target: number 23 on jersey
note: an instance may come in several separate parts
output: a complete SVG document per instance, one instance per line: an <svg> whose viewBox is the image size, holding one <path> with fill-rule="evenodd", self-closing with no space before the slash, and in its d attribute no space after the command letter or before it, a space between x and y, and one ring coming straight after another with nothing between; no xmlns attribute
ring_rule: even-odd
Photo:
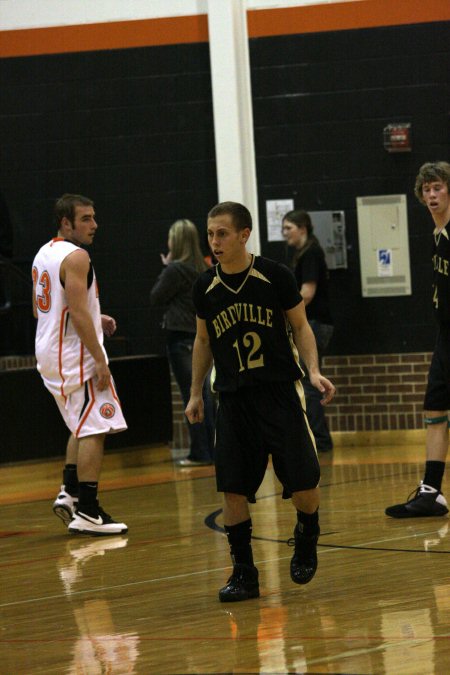
<svg viewBox="0 0 450 675"><path fill-rule="evenodd" d="M51 307L51 281L48 273L45 269L39 277L37 268L33 266L32 275L35 292L36 307L42 312L47 313Z"/></svg>

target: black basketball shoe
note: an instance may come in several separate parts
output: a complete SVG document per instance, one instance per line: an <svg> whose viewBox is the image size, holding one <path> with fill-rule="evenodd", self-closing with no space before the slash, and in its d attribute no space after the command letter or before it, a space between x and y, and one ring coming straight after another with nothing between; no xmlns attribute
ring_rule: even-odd
<svg viewBox="0 0 450 675"><path fill-rule="evenodd" d="M391 506L385 509L385 514L393 518L402 518L444 516L448 513L448 507L446 499L441 492L434 488L425 484L421 481L420 485L409 495L405 503Z"/></svg>
<svg viewBox="0 0 450 675"><path fill-rule="evenodd" d="M220 589L219 594L219 600L222 602L235 602L249 599L259 597L258 571L256 567L252 567L245 564L234 564L233 572L228 580L226 586Z"/></svg>
<svg viewBox="0 0 450 675"><path fill-rule="evenodd" d="M295 551L290 564L290 575L293 582L299 584L306 584L312 580L316 572L318 563L317 556L317 544L319 535L307 536L300 532L297 524L294 530L294 538L288 539L288 545L295 546Z"/></svg>

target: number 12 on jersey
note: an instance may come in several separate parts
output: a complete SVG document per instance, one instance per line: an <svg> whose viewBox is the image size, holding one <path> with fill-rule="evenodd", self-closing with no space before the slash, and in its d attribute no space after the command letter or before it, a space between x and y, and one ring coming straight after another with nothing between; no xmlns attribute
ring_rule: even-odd
<svg viewBox="0 0 450 675"><path fill-rule="evenodd" d="M265 366L264 365L264 356L261 352L261 340L259 336L256 332L250 331L244 335L240 344L237 338L233 344L233 346L237 353L239 364L239 373L247 369L251 369Z"/></svg>

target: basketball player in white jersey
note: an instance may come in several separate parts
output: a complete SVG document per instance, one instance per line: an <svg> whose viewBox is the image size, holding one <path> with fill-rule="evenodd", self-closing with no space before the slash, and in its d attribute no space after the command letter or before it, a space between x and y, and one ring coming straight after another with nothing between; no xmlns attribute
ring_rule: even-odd
<svg viewBox="0 0 450 675"><path fill-rule="evenodd" d="M99 535L114 535L127 532L126 524L116 522L100 507L97 497L98 484L103 456L105 434L122 431L127 428L108 365L108 359L103 344L103 334L112 335L116 328L114 318L101 314L96 278L88 253L81 247L91 245L97 229L93 201L80 195L65 194L55 203L55 218L59 233L39 250L33 262L33 313L37 319L36 350L37 367L47 388L53 395L65 422L71 432L66 451L66 463L63 473L63 484L52 508L68 527L69 532Z"/></svg>

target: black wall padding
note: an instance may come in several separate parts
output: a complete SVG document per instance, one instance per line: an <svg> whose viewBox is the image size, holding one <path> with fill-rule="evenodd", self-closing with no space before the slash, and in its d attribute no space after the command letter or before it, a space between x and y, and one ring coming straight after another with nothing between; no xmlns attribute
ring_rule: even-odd
<svg viewBox="0 0 450 675"><path fill-rule="evenodd" d="M1 422L0 463L63 456L69 434L51 394L47 391L37 370L30 368L0 372L0 416ZM128 431L106 436L106 448L117 449L159 443L166 443L172 438L172 410L169 367L166 357L149 355L143 356L118 358L111 361L111 368L128 426Z"/></svg>

